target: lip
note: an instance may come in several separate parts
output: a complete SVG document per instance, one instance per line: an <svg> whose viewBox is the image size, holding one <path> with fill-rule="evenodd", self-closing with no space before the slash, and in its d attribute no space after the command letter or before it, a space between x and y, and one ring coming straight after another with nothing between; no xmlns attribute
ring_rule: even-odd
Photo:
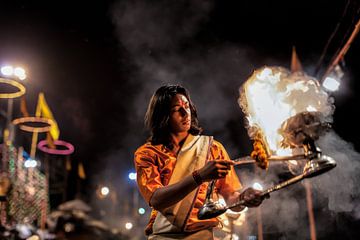
<svg viewBox="0 0 360 240"><path fill-rule="evenodd" d="M188 119L184 121L181 123L184 125L190 125L191 121Z"/></svg>

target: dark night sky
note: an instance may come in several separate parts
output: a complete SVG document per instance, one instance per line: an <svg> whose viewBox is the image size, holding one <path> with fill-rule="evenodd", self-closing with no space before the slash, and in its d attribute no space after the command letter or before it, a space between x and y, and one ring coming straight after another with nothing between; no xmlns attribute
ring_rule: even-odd
<svg viewBox="0 0 360 240"><path fill-rule="evenodd" d="M37 93L43 91L61 130L61 138L74 144L77 149L72 159L83 161L88 177L82 190L87 194L98 181L113 181L115 185L122 183L131 169L133 151L147 138L142 126L142 120L147 102L152 92L165 82L183 84L190 89L193 99L199 110L200 120L207 134L212 134L224 143L233 157L250 153L251 143L243 126L243 116L237 104L238 88L254 69L267 65L280 65L289 68L292 45L296 47L306 73L312 75L321 53L336 25L340 22L339 30L332 41L320 71L325 69L336 49L340 47L347 30L352 30L358 18L355 14L359 4L355 1L339 0L335 1L155 1L11 1L1 5L0 24L0 62L26 66L29 78L26 84L28 90L27 97L30 112L34 112ZM354 144L356 150L360 151L359 128L359 76L360 36L357 37L345 57L345 76L340 90L334 94L336 109L334 116L334 130L344 140ZM350 7L342 18L346 4ZM15 101L16 109L19 102Z"/></svg>

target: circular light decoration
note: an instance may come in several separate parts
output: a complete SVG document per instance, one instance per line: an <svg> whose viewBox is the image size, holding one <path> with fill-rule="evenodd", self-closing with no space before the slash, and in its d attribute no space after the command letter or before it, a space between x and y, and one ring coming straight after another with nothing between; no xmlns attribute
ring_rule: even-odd
<svg viewBox="0 0 360 240"><path fill-rule="evenodd" d="M8 99L15 98L19 97L25 94L26 90L24 86L20 83L14 80L10 79L8 79L0 78L0 83L6 84L14 87L18 89L18 91L16 92L4 93L0 93L0 98Z"/></svg>
<svg viewBox="0 0 360 240"><path fill-rule="evenodd" d="M24 131L31 132L35 132L40 133L45 132L49 132L53 124L53 121L50 119L38 117L24 117L16 119L15 119L11 122L15 125L19 125L19 128ZM39 126L33 126L30 124L37 125L41 125Z"/></svg>
<svg viewBox="0 0 360 240"><path fill-rule="evenodd" d="M48 144L46 140L43 140L39 142L37 146L39 150L49 154L60 155L69 155L73 153L74 151L74 146L70 143L66 142L62 140L56 140L53 142L56 147L62 147L66 149L53 149L48 147L47 144Z"/></svg>

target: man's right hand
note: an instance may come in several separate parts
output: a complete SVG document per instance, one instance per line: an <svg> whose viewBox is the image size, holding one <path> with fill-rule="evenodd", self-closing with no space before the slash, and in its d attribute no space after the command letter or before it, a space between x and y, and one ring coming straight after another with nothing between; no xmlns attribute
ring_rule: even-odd
<svg viewBox="0 0 360 240"><path fill-rule="evenodd" d="M204 167L198 170L199 173L203 181L210 181L215 179L224 178L228 174L231 169L231 166L235 164L232 160L216 159L215 160L207 161L207 162Z"/></svg>
<svg viewBox="0 0 360 240"><path fill-rule="evenodd" d="M262 195L262 191L251 188L246 188L240 195L239 200L244 200L245 202L245 204L244 205L248 207L256 207L260 205L265 198L269 198L269 195L265 195L265 196Z"/></svg>

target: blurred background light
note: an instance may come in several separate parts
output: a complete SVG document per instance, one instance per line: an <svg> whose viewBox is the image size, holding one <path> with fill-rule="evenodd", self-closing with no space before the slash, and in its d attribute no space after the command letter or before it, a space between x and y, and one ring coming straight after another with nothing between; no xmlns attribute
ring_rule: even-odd
<svg viewBox="0 0 360 240"><path fill-rule="evenodd" d="M256 182L253 184L253 188L256 190L262 191L263 189L263 187L260 183Z"/></svg>
<svg viewBox="0 0 360 240"><path fill-rule="evenodd" d="M14 70L14 75L18 77L20 80L24 80L26 78L26 74L24 69L20 67L16 67Z"/></svg>
<svg viewBox="0 0 360 240"><path fill-rule="evenodd" d="M141 215L145 214L145 209L143 208L139 208L138 211L139 214Z"/></svg>
<svg viewBox="0 0 360 240"><path fill-rule="evenodd" d="M133 228L133 224L131 222L127 222L125 225L125 227L127 230L131 230Z"/></svg>
<svg viewBox="0 0 360 240"><path fill-rule="evenodd" d="M331 77L326 77L323 83L322 84L322 85L326 90L331 91L336 91L338 90L340 85L340 81L335 78Z"/></svg>
<svg viewBox="0 0 360 240"><path fill-rule="evenodd" d="M136 180L136 173L134 172L131 172L131 174L130 172L128 176L130 180Z"/></svg>
<svg viewBox="0 0 360 240"><path fill-rule="evenodd" d="M5 76L11 76L13 74L14 70L12 66L5 66L1 67L1 73Z"/></svg>
<svg viewBox="0 0 360 240"><path fill-rule="evenodd" d="M19 67L15 67L8 65L1 67L1 69L0 71L3 76L9 77L13 76L17 78L18 79L22 80L26 79L26 72L23 68Z"/></svg>
<svg viewBox="0 0 360 240"><path fill-rule="evenodd" d="M102 187L100 191L101 195L106 196L109 194L110 190L108 187L104 186L105 187Z"/></svg>
<svg viewBox="0 0 360 240"><path fill-rule="evenodd" d="M31 159L27 159L24 163L24 166L27 168L33 168L37 166L38 164L36 160Z"/></svg>

